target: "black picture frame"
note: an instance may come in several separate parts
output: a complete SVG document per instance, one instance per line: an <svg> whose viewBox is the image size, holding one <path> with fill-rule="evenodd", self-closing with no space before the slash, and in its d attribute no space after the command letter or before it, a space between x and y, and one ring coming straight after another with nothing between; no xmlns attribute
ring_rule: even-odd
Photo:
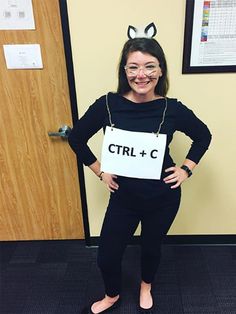
<svg viewBox="0 0 236 314"><path fill-rule="evenodd" d="M192 51L191 52L192 47L192 43L193 31L194 23L193 25L195 11L194 8L194 2L199 0L186 0L185 20L184 41L183 53L182 68L182 74L213 73L236 72L236 64L229 65L225 65L197 66L192 66L190 63ZM236 50L235 53L236 55Z"/></svg>

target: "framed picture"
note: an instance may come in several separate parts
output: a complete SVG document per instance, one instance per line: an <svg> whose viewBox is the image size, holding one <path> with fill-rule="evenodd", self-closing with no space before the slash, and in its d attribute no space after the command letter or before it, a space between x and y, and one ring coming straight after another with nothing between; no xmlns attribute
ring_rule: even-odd
<svg viewBox="0 0 236 314"><path fill-rule="evenodd" d="M184 43L182 69L182 74L201 73L236 72L236 0L230 0L226 1L218 0L186 0L186 11L185 24Z"/></svg>

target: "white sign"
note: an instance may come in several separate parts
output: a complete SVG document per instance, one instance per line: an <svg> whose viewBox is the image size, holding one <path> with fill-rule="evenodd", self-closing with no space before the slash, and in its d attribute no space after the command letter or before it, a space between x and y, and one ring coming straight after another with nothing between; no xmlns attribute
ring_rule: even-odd
<svg viewBox="0 0 236 314"><path fill-rule="evenodd" d="M10 69L39 69L43 68L41 53L40 45L38 44L23 44L21 45L3 45L5 58L6 60L7 68Z"/></svg>
<svg viewBox="0 0 236 314"><path fill-rule="evenodd" d="M35 24L34 20L32 4L32 0L0 0L1 1L0 10L0 29L3 30L14 30L31 29L35 29Z"/></svg>
<svg viewBox="0 0 236 314"><path fill-rule="evenodd" d="M137 132L121 130L116 128L112 128L107 126L103 142L101 161L101 171L123 176L146 179L160 179L163 163L164 155L166 147L166 134L161 134L157 137L154 133Z"/></svg>

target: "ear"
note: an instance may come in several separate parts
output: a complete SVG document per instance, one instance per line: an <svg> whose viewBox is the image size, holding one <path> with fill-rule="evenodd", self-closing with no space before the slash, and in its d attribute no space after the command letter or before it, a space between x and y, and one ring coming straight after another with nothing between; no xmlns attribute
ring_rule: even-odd
<svg viewBox="0 0 236 314"><path fill-rule="evenodd" d="M157 34L157 30L155 25L154 23L150 23L145 29L144 31L148 38L152 38L153 37Z"/></svg>
<svg viewBox="0 0 236 314"><path fill-rule="evenodd" d="M130 39L134 39L136 37L137 29L134 27L129 25L127 32L128 38Z"/></svg>

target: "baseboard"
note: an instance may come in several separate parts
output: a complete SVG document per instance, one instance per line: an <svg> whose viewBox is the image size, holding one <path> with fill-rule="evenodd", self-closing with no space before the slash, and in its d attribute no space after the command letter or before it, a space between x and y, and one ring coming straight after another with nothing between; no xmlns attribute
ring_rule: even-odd
<svg viewBox="0 0 236 314"><path fill-rule="evenodd" d="M166 245L233 245L231 246L236 245L236 235L232 234L233 235L167 235L163 240L163 244ZM86 240L86 245L89 246L98 246L99 242L99 237L89 237L91 238ZM131 245L135 245L140 243L140 236L134 236L128 244Z"/></svg>
<svg viewBox="0 0 236 314"><path fill-rule="evenodd" d="M232 246L236 246L236 234L228 234L226 235L217 234L213 235L167 235L163 240L163 245L179 245L192 246L197 245L201 246L205 245ZM71 239L37 240L18 240L6 241L0 240L0 244L5 243L11 243L18 242L16 243L25 242L49 242L53 241L56 242L67 241L69 242L74 241L78 241L88 247L99 246L99 236L94 237L88 237L85 239ZM131 240L129 241L128 245L138 245L140 242L140 236L133 236Z"/></svg>

